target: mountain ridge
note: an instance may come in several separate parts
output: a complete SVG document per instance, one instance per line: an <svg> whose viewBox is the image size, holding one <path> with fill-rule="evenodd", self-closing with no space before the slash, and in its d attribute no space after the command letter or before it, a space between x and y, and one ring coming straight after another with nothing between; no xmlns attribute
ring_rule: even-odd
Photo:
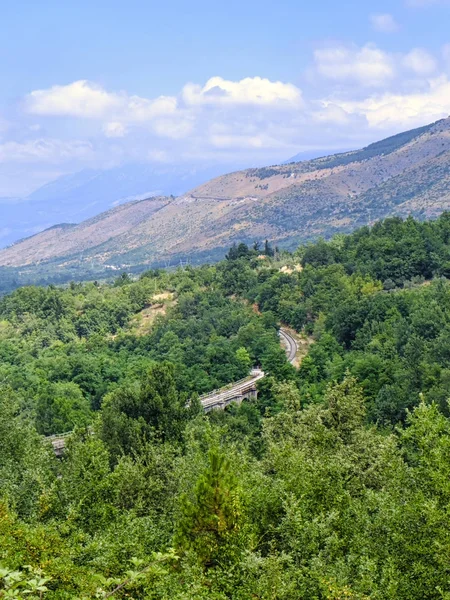
<svg viewBox="0 0 450 600"><path fill-rule="evenodd" d="M179 195L206 180L223 172L223 168L218 166L197 168L191 165L167 166L148 163L131 163L116 167L102 170L88 169L63 176L40 187L25 198L7 199L0 199L2 215L2 229L0 233L0 246L4 247L63 222L81 223L118 205L134 200L163 195Z"/></svg>
<svg viewBox="0 0 450 600"><path fill-rule="evenodd" d="M411 214L420 218L431 218L450 208L450 119L442 119L434 123L389 137L360 149L304 161L233 172L216 177L175 198L158 196L122 204L64 231L57 226L0 251L0 266L31 268L36 263L47 264L54 270L94 263L104 270L157 265L189 258L195 262L218 259L232 243L239 241L250 242L267 238L286 248L322 236L328 237L393 214L404 216Z"/></svg>

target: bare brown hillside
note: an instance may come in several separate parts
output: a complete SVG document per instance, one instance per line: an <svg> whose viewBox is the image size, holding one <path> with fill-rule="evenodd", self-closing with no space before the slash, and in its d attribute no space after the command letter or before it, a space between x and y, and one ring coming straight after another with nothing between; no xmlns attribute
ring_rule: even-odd
<svg viewBox="0 0 450 600"><path fill-rule="evenodd" d="M309 161L230 173L209 181L177 199L155 198L123 205L78 225L58 226L20 242L0 252L0 265L16 267L46 262L56 268L83 264L88 261L115 268L166 263L189 257L199 260L218 258L233 241L253 241L267 238L287 246L322 235L329 236L392 214L433 217L450 208L450 118L431 125L386 139L360 150Z"/></svg>

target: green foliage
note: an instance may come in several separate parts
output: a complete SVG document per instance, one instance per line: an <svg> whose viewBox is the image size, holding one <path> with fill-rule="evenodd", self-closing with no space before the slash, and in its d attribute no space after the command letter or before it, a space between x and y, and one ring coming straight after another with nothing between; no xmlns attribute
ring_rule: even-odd
<svg viewBox="0 0 450 600"><path fill-rule="evenodd" d="M242 517L237 479L232 473L228 459L217 449L211 449L208 456L208 466L198 479L193 490L192 499L187 495L182 496L178 526L175 535L175 544L181 552L193 552L204 567L209 568L220 562L228 559L227 555L236 537L240 533Z"/></svg>
<svg viewBox="0 0 450 600"><path fill-rule="evenodd" d="M331 157L323 159L319 159L314 162L316 168L332 168L352 163L353 162L359 162L370 159L377 156L381 156L389 154L393 152L405 144L429 130L435 124L432 124L401 133L371 144L362 150L335 155Z"/></svg>
<svg viewBox="0 0 450 600"><path fill-rule="evenodd" d="M44 576L41 570L30 566L26 566L27 571L11 571L0 566L0 597L4 598L21 600L28 597L31 600L36 600L42 598L45 593L49 590L46 585L50 580Z"/></svg>
<svg viewBox="0 0 450 600"><path fill-rule="evenodd" d="M278 168L264 167L263 168L251 169L246 172L246 178L253 177L257 178L261 180L280 174L280 170Z"/></svg>
<svg viewBox="0 0 450 600"><path fill-rule="evenodd" d="M281 600L316 599L431 600L450 597L448 548L450 476L450 343L450 286L447 280L450 231L448 214L431 224L391 219L329 242L321 241L280 257L267 243L263 260L258 246L236 245L218 266L147 272L138 280L122 275L112 284L74 283L65 288L21 288L0 302L0 597L60 599L103 598ZM258 384L258 399L203 414L198 395L242 378L256 365L267 373ZM282 322L298 330L303 352L298 369L288 364L276 330ZM43 435L73 430L59 460Z"/></svg>
<svg viewBox="0 0 450 600"><path fill-rule="evenodd" d="M131 454L138 451L150 441L180 441L184 426L190 414L187 404L187 397L178 394L174 377L174 366L169 363L162 363L151 366L139 387L122 387L113 392L105 399L101 417L101 437L109 447L112 455L118 457L122 454Z"/></svg>
<svg viewBox="0 0 450 600"><path fill-rule="evenodd" d="M65 432L70 431L78 427L86 427L89 423L91 419L91 413L89 400L84 396L82 391L77 383L65 382L49 383L39 394L36 406L36 413L37 430L44 435L49 435L60 432Z"/></svg>
<svg viewBox="0 0 450 600"><path fill-rule="evenodd" d="M12 390L6 387L0 387L0 500L6 500L23 518L32 518L39 510L39 503L41 495L52 479L52 471L54 459L52 451L46 447L32 426L23 417L20 413L18 399Z"/></svg>

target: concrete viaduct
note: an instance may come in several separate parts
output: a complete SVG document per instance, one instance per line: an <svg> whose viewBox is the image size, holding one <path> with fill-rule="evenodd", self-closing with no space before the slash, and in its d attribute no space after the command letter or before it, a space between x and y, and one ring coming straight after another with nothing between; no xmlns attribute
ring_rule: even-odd
<svg viewBox="0 0 450 600"><path fill-rule="evenodd" d="M233 402L239 404L245 399L257 399L257 389L256 385L258 381L265 377L265 373L260 369L253 369L248 377L239 381L204 395L200 396L199 400L204 409L205 413L215 409L223 409ZM298 347L297 341L282 327L279 332L280 340L286 350L287 358L290 363L294 363ZM61 456L64 451L66 438L70 436L72 432L51 436L47 438L52 444L56 455Z"/></svg>

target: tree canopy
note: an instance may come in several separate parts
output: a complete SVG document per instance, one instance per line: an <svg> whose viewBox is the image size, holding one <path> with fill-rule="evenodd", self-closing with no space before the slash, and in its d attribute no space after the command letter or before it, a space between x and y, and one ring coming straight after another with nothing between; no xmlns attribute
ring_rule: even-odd
<svg viewBox="0 0 450 600"><path fill-rule="evenodd" d="M151 270L138 277L121 274L114 283L91 282L20 288L0 300L0 597L58 600L110 597L163 600L315 600L435 600L449 598L448 559L450 444L450 286L449 282L450 216L445 214L433 223L392 218L348 235L300 247L291 254L267 243L235 244L221 263L173 271ZM258 384L258 398L204 414L198 396L245 377L252 367L261 367L266 375ZM291 328L301 347L293 367L276 333L280 325ZM57 459L46 436L69 432L63 456Z"/></svg>

